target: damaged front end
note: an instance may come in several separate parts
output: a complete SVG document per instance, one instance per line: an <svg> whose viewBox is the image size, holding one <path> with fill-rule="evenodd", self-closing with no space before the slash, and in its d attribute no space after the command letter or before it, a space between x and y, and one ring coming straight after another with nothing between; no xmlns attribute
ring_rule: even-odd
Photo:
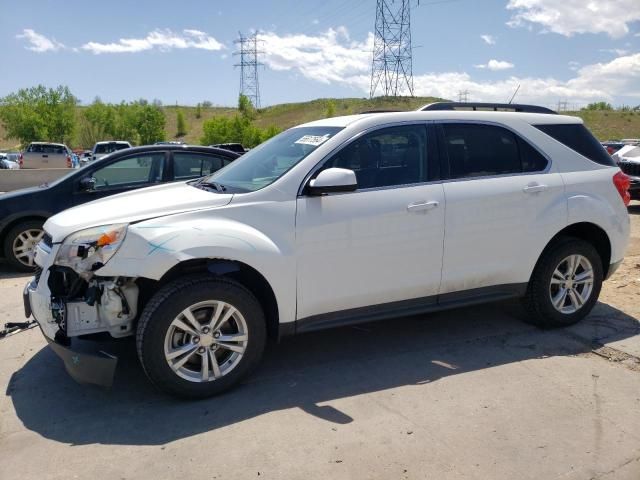
<svg viewBox="0 0 640 480"><path fill-rule="evenodd" d="M36 262L41 269L25 288L25 315L33 314L51 347L63 360L68 373L77 381L108 386L112 385L117 358L107 352L87 353L87 342L78 342L74 339L89 339L107 333L114 338L132 335L138 308L139 289L134 278L124 277L101 277L95 273L110 259L123 241L127 225L114 225L84 230L72 235L58 246L41 242L36 248Z"/></svg>

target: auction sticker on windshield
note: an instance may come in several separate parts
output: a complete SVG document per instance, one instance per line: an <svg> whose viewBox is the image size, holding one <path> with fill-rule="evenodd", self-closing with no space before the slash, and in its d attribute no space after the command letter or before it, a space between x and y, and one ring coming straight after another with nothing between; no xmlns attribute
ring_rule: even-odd
<svg viewBox="0 0 640 480"><path fill-rule="evenodd" d="M320 145L330 138L329 134L321 136L311 135L305 135L298 140L293 143L297 144L302 144L316 146Z"/></svg>

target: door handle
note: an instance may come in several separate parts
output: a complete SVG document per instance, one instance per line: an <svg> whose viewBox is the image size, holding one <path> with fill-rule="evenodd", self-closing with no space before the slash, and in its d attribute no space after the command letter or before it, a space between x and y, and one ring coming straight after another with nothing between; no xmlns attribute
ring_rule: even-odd
<svg viewBox="0 0 640 480"><path fill-rule="evenodd" d="M440 205L438 201L431 201L427 202L418 202L407 205L407 211L411 212L415 212L426 211L436 208Z"/></svg>
<svg viewBox="0 0 640 480"><path fill-rule="evenodd" d="M48 158L48 155L47 154L43 154L42 157L44 158Z"/></svg>
<svg viewBox="0 0 640 480"><path fill-rule="evenodd" d="M532 184L524 187L523 190L524 193L537 193L545 191L548 187L547 185L539 184Z"/></svg>

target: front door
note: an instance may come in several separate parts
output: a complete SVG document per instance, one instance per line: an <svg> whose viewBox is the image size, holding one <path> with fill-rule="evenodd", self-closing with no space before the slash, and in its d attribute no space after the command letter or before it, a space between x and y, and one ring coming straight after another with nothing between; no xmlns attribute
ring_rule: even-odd
<svg viewBox="0 0 640 480"><path fill-rule="evenodd" d="M445 202L443 188L439 182L430 182L435 172L429 161L426 124L384 128L365 135L343 148L324 163L321 168L339 167L355 170L359 188L354 192L314 196L301 195L297 201L296 228L298 319L347 310L415 299L425 299L434 302L440 285L444 227Z"/></svg>
<svg viewBox="0 0 640 480"><path fill-rule="evenodd" d="M83 189L79 183L76 187L76 191L73 202L77 205L108 196L144 187L155 185L163 180L166 153L162 151L135 154L112 162L104 166L87 166L87 173L80 178L93 177L95 180L95 187L91 190Z"/></svg>

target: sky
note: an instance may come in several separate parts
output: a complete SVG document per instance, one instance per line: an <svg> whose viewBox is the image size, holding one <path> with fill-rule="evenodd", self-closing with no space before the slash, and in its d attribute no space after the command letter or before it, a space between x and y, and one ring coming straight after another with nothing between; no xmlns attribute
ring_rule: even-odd
<svg viewBox="0 0 640 480"><path fill-rule="evenodd" d="M369 97L376 0L234 0L183 0L179 2L160 0L111 1L73 0L0 0L0 98L22 87L67 85L85 105L97 96L109 102L158 99L165 104L194 105L206 99L216 105L236 105L240 84L236 40L239 34L258 32L261 48L259 78L262 106L330 97ZM457 99L459 91L468 91L469 101L508 101L519 84L516 102L556 106L560 101L579 106L595 101L606 101L616 105L640 105L640 0L411 0L414 94ZM402 0L386 0L392 10L398 8Z"/></svg>

